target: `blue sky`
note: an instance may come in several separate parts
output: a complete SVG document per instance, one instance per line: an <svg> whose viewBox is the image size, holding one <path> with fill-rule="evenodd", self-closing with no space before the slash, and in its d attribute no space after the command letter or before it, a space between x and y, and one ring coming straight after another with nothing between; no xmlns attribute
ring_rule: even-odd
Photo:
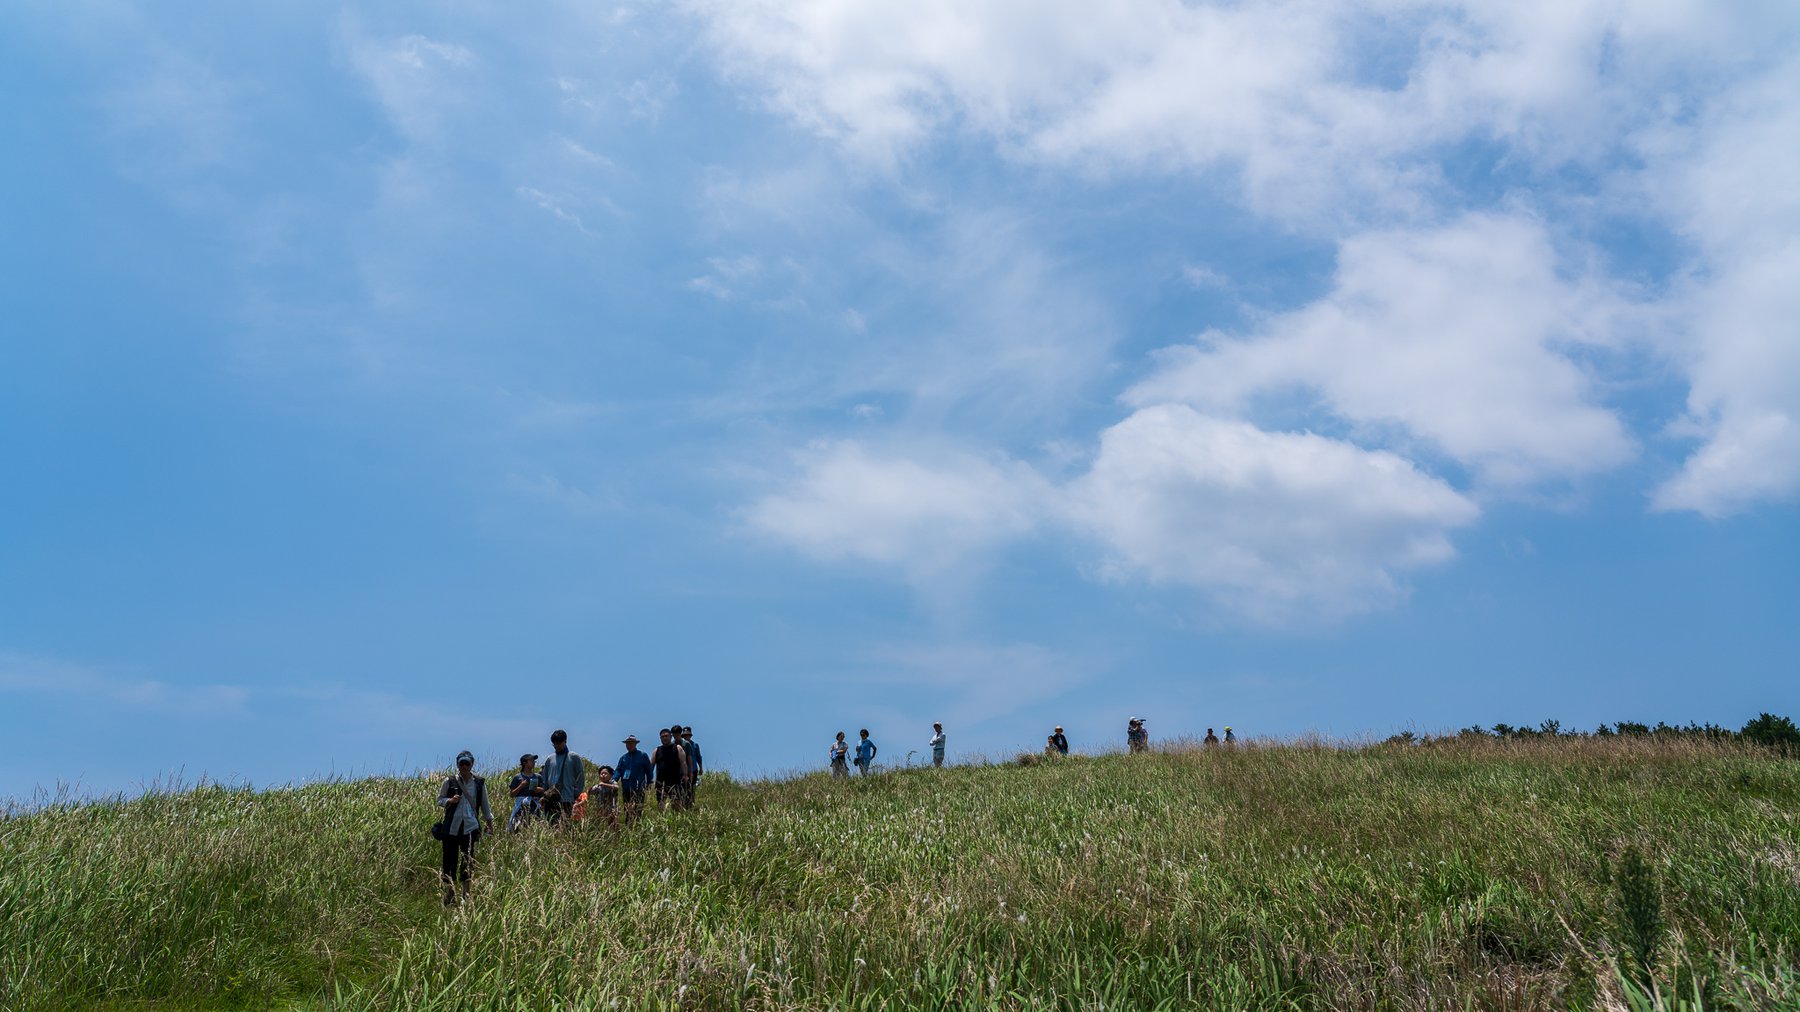
<svg viewBox="0 0 1800 1012"><path fill-rule="evenodd" d="M832 731L868 726L896 761L945 720L954 752L1004 755L1064 723L1078 748L1117 744L1129 714L1166 736L1229 723L1246 735L1363 735L1494 723L1743 720L1799 709L1800 197L1800 16L1782 5L1612 2L1207 5L1127 0L1102 19L1078 2L697 2L404 5L12 3L0 15L0 99L10 135L0 167L0 734L8 744L0 794L69 782L107 792L175 776L256 783L436 765L466 746L498 766L567 726L576 750L610 758L623 734L692 722L712 764L755 774L817 765Z"/></svg>

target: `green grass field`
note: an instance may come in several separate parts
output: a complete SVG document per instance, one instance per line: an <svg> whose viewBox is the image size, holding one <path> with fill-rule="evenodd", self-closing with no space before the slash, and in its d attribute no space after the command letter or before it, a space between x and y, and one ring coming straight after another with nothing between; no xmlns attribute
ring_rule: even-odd
<svg viewBox="0 0 1800 1012"><path fill-rule="evenodd" d="M895 772L845 783L818 776L750 784L712 777L695 812L648 817L620 833L599 824L486 839L472 900L450 911L440 905L432 803L439 774L260 791L205 787L111 803L57 806L0 820L0 1008L828 1009L1493 1008L1800 1008L1800 762L1735 745L1620 739L1456 742L1346 750L1288 745Z"/></svg>

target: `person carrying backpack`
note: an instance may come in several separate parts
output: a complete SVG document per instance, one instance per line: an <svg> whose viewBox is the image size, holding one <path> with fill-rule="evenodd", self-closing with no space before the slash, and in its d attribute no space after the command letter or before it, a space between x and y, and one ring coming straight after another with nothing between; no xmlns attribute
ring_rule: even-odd
<svg viewBox="0 0 1800 1012"><path fill-rule="evenodd" d="M866 728L860 730L860 738L855 751L855 763L859 767L861 775L865 776L869 773L877 751L877 746L869 737L870 732Z"/></svg>
<svg viewBox="0 0 1800 1012"><path fill-rule="evenodd" d="M456 756L456 773L446 778L440 788L436 803L442 813L442 820L433 832L442 842L442 879L445 886L444 906L456 905L459 884L463 897L467 896L472 870L473 851L483 827L492 832L493 817L485 792L485 779L473 774L474 755L465 749Z"/></svg>

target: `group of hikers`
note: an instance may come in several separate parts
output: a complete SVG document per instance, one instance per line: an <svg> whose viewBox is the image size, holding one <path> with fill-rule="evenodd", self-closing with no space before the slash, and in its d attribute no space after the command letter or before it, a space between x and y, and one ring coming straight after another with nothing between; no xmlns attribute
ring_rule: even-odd
<svg viewBox="0 0 1800 1012"><path fill-rule="evenodd" d="M675 724L659 731L659 744L648 754L639 749L640 739L633 733L622 739L625 751L615 764L597 764L595 783L586 783L586 760L569 749L566 730L556 729L550 736L553 752L538 768L538 754L523 754L508 789L512 804L505 828L513 832L536 820L554 827L593 816L617 828L621 814L627 823L637 820L654 785L657 806L666 811L692 808L703 771L702 751L693 740L693 727ZM456 756L456 773L444 780L435 802L443 817L433 828L433 835L442 842L442 874L445 906L456 904L458 885L466 896L474 848L483 830L493 831L493 815L487 796L485 778L473 773L474 755L466 750Z"/></svg>
<svg viewBox="0 0 1800 1012"><path fill-rule="evenodd" d="M554 827L589 818L602 819L612 828L635 821L643 811L653 785L658 809L675 812L693 808L704 767L691 725L673 724L658 731L659 743L651 753L641 751L635 734L622 739L625 751L614 764L596 764L596 782L587 784L586 760L569 749L566 730L557 729L550 736L553 752L548 758L525 752L507 788L512 803L505 827L514 832L535 821ZM442 843L442 875L445 906L456 904L458 886L467 895L474 847L484 829L491 833L494 821L483 777L474 774L474 754L465 750L456 756L456 773L444 779L435 802L442 816L432 832ZM840 730L828 749L828 765L832 778L847 778L852 764L865 776L872 772L878 748L865 727L853 747ZM1132 754L1150 750L1146 720L1136 716L1127 723L1127 747ZM944 766L947 740L942 722L937 722L928 743L934 767ZM1061 724L1046 737L1044 756L1068 756L1070 746ZM1209 726L1203 744L1218 748L1221 740ZM1222 744L1231 745L1237 740L1231 727L1226 726Z"/></svg>

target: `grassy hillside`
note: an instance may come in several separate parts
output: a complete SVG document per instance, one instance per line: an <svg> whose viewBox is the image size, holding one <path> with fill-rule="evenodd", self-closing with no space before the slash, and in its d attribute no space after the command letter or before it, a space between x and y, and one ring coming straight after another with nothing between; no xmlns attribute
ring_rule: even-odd
<svg viewBox="0 0 1800 1012"><path fill-rule="evenodd" d="M256 793L212 787L115 803L56 808L0 821L0 1007L627 1008L1497 1008L1628 1007L1650 991L1721 1008L1800 1007L1800 763L1737 747L1639 740L1482 742L1356 750L1262 747L900 772L844 783L818 776L775 783L709 782L698 810L611 833L601 824L489 840L473 900L449 912L439 905L430 778L368 780Z"/></svg>

